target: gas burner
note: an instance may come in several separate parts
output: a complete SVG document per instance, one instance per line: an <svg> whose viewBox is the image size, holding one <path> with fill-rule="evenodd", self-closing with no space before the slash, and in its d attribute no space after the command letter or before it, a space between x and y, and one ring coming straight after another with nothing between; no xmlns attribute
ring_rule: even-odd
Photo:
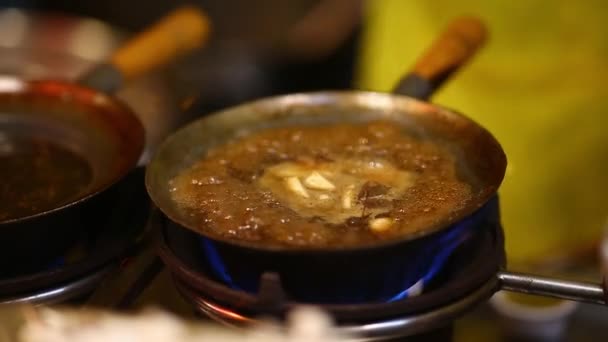
<svg viewBox="0 0 608 342"><path fill-rule="evenodd" d="M418 334L452 325L452 321L480 303L485 301L500 287L497 275L505 260L502 228L497 220L475 229L475 234L455 250L437 276L421 294L407 298L390 301L380 301L351 304L332 304L294 301L282 286L280 276L272 271L262 274L258 294L231 288L218 279L201 258L201 252L198 248L196 234L172 225L160 224L159 245L160 256L171 271L174 282L181 295L198 311L220 322L231 325L241 325L255 322L257 316L284 317L285 313L301 304L314 304L329 312L344 331L372 339ZM160 223L166 222L160 213L154 213L152 222Z"/></svg>
<svg viewBox="0 0 608 342"><path fill-rule="evenodd" d="M75 280L35 291L30 293L20 294L13 297L0 298L0 305L5 304L23 304L25 303L33 305L50 305L69 302L73 300L77 300L82 297L92 292L109 273L114 269L113 264L105 266L101 269L96 271L91 274Z"/></svg>
<svg viewBox="0 0 608 342"><path fill-rule="evenodd" d="M492 278L479 288L459 299L449 304L425 311L404 316L363 323L349 323L343 324L337 329L350 336L356 336L363 340L387 339L418 335L432 331L437 331L448 326L456 319L468 312L473 308L489 299L499 286L497 278ZM217 304L213 301L204 298L186 285L180 279L174 279L178 291L189 301L193 304L198 312L207 316L218 322L234 327L241 327L259 322L255 317L242 314L232 309Z"/></svg>
<svg viewBox="0 0 608 342"><path fill-rule="evenodd" d="M36 305L61 303L81 298L95 289L107 275L111 273L123 259L136 249L137 240L146 232L146 225L149 214L149 201L143 183L143 172L132 174L132 178L119 190L124 191L121 203L115 203L106 217L99 219L97 224L86 229L81 237L61 255L56 256L52 261L35 270L29 270L18 272L20 264L16 261L14 269L7 271L3 270L0 274L0 304L28 303Z"/></svg>

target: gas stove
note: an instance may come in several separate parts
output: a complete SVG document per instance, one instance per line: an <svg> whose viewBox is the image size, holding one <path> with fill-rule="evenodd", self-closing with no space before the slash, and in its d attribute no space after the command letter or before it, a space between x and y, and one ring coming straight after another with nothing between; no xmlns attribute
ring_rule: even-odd
<svg viewBox="0 0 608 342"><path fill-rule="evenodd" d="M232 289L211 273L201 267L201 260L192 248L175 248L185 241L194 241L189 231L172 229L157 210L148 211L147 206L122 217L128 218L109 229L91 230L91 234L45 270L0 281L0 303L55 304L59 303L115 309L137 308L152 305L161 307L187 318L211 319L230 326L242 327L255 322L261 314L282 317L291 307L301 304L289 298L276 274L269 272L263 275L258 293L246 293ZM351 304L318 304L331 313L344 332L355 334L366 340L396 339L400 340L449 341L462 339L462 326L469 326L468 331L487 331L489 326L496 328L496 318L488 323L487 301L499 287L498 273L505 262L503 232L498 220L486 226L456 249L436 277L421 294L394 301ZM578 326L595 323L588 319L578 321ZM484 324L484 329L471 328L471 324ZM122 239L104 239L109 235L126 237ZM49 275L64 275L56 278Z"/></svg>
<svg viewBox="0 0 608 342"><path fill-rule="evenodd" d="M196 311L220 322L234 326L242 326L255 322L257 316L282 316L293 307L303 304L314 304L330 312L343 331L368 339L381 339L416 335L417 338L442 335L442 340L449 340L452 321L488 299L498 289L498 280L495 275L504 263L504 242L501 228L497 221L479 228L475 236L460 245L452 254L435 279L430 283L422 294L395 300L350 304L331 304L303 303L292 300L282 287L279 274L269 272L262 274L258 293L254 294L230 288L209 269L191 243L197 239L191 232L167 224L163 225L164 219L159 215L155 221L160 223L159 246L160 255L168 267L177 290Z"/></svg>

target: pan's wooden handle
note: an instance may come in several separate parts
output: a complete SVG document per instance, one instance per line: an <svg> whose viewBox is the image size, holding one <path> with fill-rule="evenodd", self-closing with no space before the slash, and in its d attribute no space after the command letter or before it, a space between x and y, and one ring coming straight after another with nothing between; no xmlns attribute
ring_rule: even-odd
<svg viewBox="0 0 608 342"><path fill-rule="evenodd" d="M184 6L173 11L145 31L137 35L122 46L111 56L109 63L99 66L82 78L80 83L98 90L109 92L116 90L123 82L131 80L150 71L167 64L180 57L194 50L202 47L207 41L210 31L210 24L207 16L200 9L190 6Z"/></svg>
<svg viewBox="0 0 608 342"><path fill-rule="evenodd" d="M469 60L486 41L487 31L482 21L477 18L468 16L458 18L449 23L445 30L416 63L411 72L402 79L395 89L395 93L426 99L451 75Z"/></svg>
<svg viewBox="0 0 608 342"><path fill-rule="evenodd" d="M152 27L134 38L112 55L111 62L121 73L127 79L131 79L157 67L165 64L189 52L202 46L208 36L210 28L209 22L205 14L195 7L180 7L162 19Z"/></svg>

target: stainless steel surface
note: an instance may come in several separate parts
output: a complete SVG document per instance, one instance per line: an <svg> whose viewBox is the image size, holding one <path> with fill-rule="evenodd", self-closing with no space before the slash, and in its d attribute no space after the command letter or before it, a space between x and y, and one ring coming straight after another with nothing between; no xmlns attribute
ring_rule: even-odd
<svg viewBox="0 0 608 342"><path fill-rule="evenodd" d="M45 78L75 80L94 65L105 60L122 42L128 36L125 32L94 19L54 13L37 13L16 9L1 9L0 14L0 74L17 76L29 79ZM176 127L180 120L176 97L164 73L156 72L134 81L122 88L116 95L130 106L144 124L147 144L142 161L147 160L155 146L171 131Z"/></svg>
<svg viewBox="0 0 608 342"><path fill-rule="evenodd" d="M351 336L355 336L355 340L364 341L374 341L414 335L444 326L468 312L491 297L498 287L498 279L491 279L481 287L465 297L451 304L426 312L414 315L389 319L381 321L354 325L345 325L340 327L340 332ZM224 324L235 327L242 327L247 324L256 323L256 319L237 312L202 298L194 293L186 287L178 283L178 289L196 305L197 310L215 320Z"/></svg>
<svg viewBox="0 0 608 342"><path fill-rule="evenodd" d="M607 305L605 292L601 284L562 280L534 275L503 271L497 274L502 289L504 290L529 294L545 296L582 302Z"/></svg>
<svg viewBox="0 0 608 342"><path fill-rule="evenodd" d="M95 289L99 284L110 272L114 270L115 265L109 265L92 274L69 283L58 285L54 287L42 290L37 292L19 295L9 298L0 298L0 305L7 305L28 304L36 306L43 305L51 305L65 302L86 294Z"/></svg>

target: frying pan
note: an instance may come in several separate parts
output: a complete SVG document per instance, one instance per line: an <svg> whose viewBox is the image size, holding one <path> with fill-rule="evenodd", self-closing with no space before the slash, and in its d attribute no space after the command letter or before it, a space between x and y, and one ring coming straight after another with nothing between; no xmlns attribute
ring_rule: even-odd
<svg viewBox="0 0 608 342"><path fill-rule="evenodd" d="M170 136L157 150L146 171L146 187L152 200L166 216L168 225L197 232L202 236L205 253L221 260L221 268L227 270L235 287L256 291L261 274L267 271L276 271L293 295L305 300L323 300L324 295L333 292L326 300L352 302L354 298L347 294L354 285L369 284L368 288L362 292L372 295L378 291L394 293L413 284L435 256L429 252L445 234L459 228L459 224L467 220L472 222L484 215L484 207L495 194L504 176L506 160L503 150L491 134L478 124L456 112L424 101L455 71L469 59L485 40L486 29L476 18L462 17L450 23L445 31L395 89L394 94L354 91L303 93L264 99L224 110L194 122ZM321 124L335 122L358 122L379 119L392 120L424 137L448 147L457 160L457 167L473 188L473 198L460 209L443 216L437 216L425 230L401 238L360 247L343 247L339 248L267 246L263 244L229 239L198 230L201 223L181 210L171 198L168 185L170 180L204 157L209 149L227 142L245 127L248 132L273 127L301 124ZM395 279L407 279L406 285L401 281L379 284L391 273ZM426 256L417 265L403 266L422 255ZM355 298L364 301L371 298Z"/></svg>
<svg viewBox="0 0 608 342"><path fill-rule="evenodd" d="M258 282L265 275L277 275L287 295L317 304L328 291L337 294L347 293L352 288L375 291L374 285L385 286L387 272L411 272L410 258L422 259L433 256L425 253L425 248L436 246L439 239L452 229L467 223L489 209L487 216L482 215L488 224L474 225L473 230L495 227L500 218L496 208L497 190L504 177L506 158L502 148L490 133L471 120L452 110L425 102L453 72L463 65L484 40L485 30L482 24L474 18L461 18L451 23L443 34L395 88L394 94L355 91L294 94L261 100L224 110L194 122L173 134L160 146L146 171L146 188L152 200L164 215L165 232L185 232L200 239L204 247L198 258L209 260L209 254L221 262L222 270L234 279L218 279L235 290L252 280ZM283 248L227 239L197 230L202 225L183 213L171 199L168 182L203 157L210 148L223 144L243 128L252 131L269 127L304 123L351 122L378 118L392 119L450 147L475 190L475 197L461 210L439 218L423 232L391 241L358 248ZM571 281L511 272L500 266L493 276L491 291L505 290L606 305L608 301L606 277L603 284ZM184 269L174 271L197 286L202 285L196 272L189 266ZM161 244L160 255L169 266L175 266L175 259ZM253 287L246 291L264 293L263 289ZM401 283L390 291L403 290ZM309 298L300 296L303 289L305 295L314 294ZM353 298L346 298L345 304L353 303Z"/></svg>
<svg viewBox="0 0 608 342"><path fill-rule="evenodd" d="M0 269L5 270L16 264L22 270L39 265L63 250L77 239L81 231L110 215L124 180L136 168L144 146L144 130L141 123L130 109L119 100L108 94L120 87L122 83L139 76L201 46L206 39L209 31L209 25L205 16L196 8L184 7L172 12L147 31L137 36L115 52L109 62L96 68L84 76L78 84L57 80L26 81L11 77L0 77L0 131L14 149L18 149L18 139L42 138L62 146L86 160L92 170L92 180L84 189L65 202L54 208L25 217L11 218L0 222L0 239L2 246L0 253Z"/></svg>
<svg viewBox="0 0 608 342"><path fill-rule="evenodd" d="M470 175L468 178L475 190L475 198L459 211L435 220L436 224L417 235L404 237L407 241L415 239L438 231L478 210L494 195L503 178L506 165L506 158L499 144L489 132L471 120L454 111L419 100L426 99L461 65L468 60L485 39L485 28L478 20L471 18L462 18L451 23L443 34L414 68L397 86L394 95L359 91L337 91L294 94L259 100L217 112L190 124L171 135L159 148L149 164L146 173L146 186L153 201L171 220L197 232L201 222L187 214L171 199L168 182L198 161L204 158L208 150L229 141L245 129L250 132L268 128L300 124L321 124L335 122L354 122L369 121L381 118L395 121L450 148L453 154L457 154L459 168ZM285 252L303 249L317 251L317 247L291 247L269 246L241 241L221 240L247 248ZM217 241L223 238L213 236ZM388 244L400 243L393 241Z"/></svg>

